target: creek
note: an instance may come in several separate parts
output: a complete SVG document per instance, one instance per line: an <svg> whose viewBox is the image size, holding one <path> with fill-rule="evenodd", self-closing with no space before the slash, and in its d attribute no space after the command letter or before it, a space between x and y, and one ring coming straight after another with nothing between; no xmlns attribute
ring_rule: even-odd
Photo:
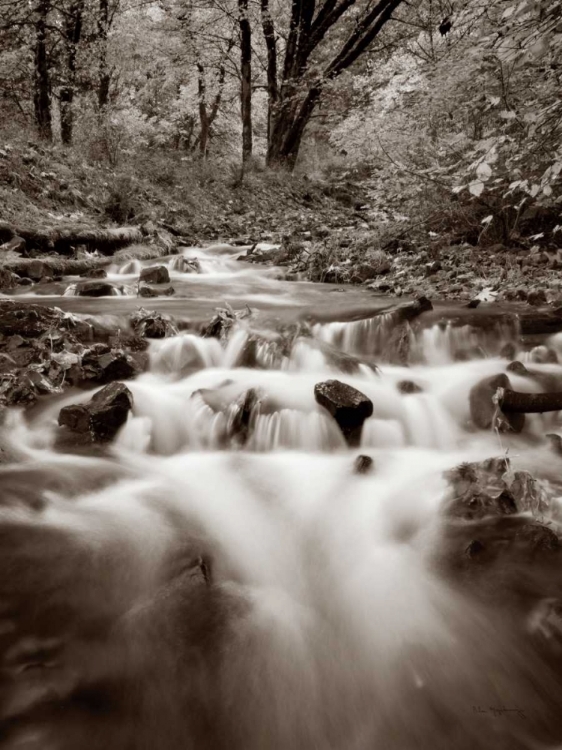
<svg viewBox="0 0 562 750"><path fill-rule="evenodd" d="M0 623L2 747L29 750L431 750L533 750L562 747L562 626L556 610L562 595L561 558L474 563L466 551L476 534L473 523L446 515L447 472L463 463L508 455L513 470L528 470L548 487L551 504L548 526L559 529L562 488L562 457L552 452L544 435L561 431L559 413L529 415L521 435L476 430L470 423L469 392L478 381L506 370L505 345L543 376L562 383L562 366L537 360L535 340L524 340L516 324L499 319L492 327L441 323L446 306L425 315L425 322L408 329L408 365L386 355L393 334L392 315L372 315L394 303L364 290L282 280L278 269L237 261L240 248L189 249L167 261L175 297L142 300L133 295L141 263L110 268L108 280L123 290L114 296L93 300L74 296L72 278L43 287L43 292L18 296L76 313L117 319L142 306L168 313L181 323L178 335L150 342L148 371L127 384L134 398L133 411L107 452L86 454L58 447L57 417L61 406L88 400L92 394L75 391L45 400L26 414L14 409L5 418L0 441L8 442L17 460L0 467ZM357 447L349 447L333 417L314 400L316 383L337 378L364 393L374 404ZM196 326L224 304L257 312L239 319L226 340L200 337ZM236 402L252 388L260 400L243 441L233 428ZM516 390L540 391L539 381L509 373ZM371 471L359 474L353 467L359 454L373 458ZM562 359L562 336L541 341ZM184 273L183 258L198 258L201 273ZM402 393L403 380L415 384L414 392ZM298 337L285 335L296 324L303 326Z"/></svg>

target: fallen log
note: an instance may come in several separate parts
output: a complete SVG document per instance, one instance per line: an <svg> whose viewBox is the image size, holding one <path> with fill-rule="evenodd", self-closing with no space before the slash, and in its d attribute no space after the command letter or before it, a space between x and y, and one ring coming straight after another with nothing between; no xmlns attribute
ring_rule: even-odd
<svg viewBox="0 0 562 750"><path fill-rule="evenodd" d="M562 410L562 392L532 393L519 392L506 388L499 387L496 393L497 397L498 403L503 412L515 414L536 413L541 413Z"/></svg>
<svg viewBox="0 0 562 750"><path fill-rule="evenodd" d="M143 235L139 227L105 228L92 228L80 226L63 228L45 228L11 227L14 237L21 238L25 241L27 251L33 251L48 252L70 256L77 246L82 245L89 250L97 250L104 254L109 255L119 248L143 241Z"/></svg>
<svg viewBox="0 0 562 750"><path fill-rule="evenodd" d="M47 277L70 276L85 274L89 271L106 267L112 261L108 258L86 258L78 260L54 257L42 259L20 258L8 260L1 264L1 268L16 274L21 277L36 280Z"/></svg>

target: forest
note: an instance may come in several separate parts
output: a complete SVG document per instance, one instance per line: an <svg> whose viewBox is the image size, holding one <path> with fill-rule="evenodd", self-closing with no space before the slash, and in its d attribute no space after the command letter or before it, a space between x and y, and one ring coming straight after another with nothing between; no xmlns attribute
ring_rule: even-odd
<svg viewBox="0 0 562 750"><path fill-rule="evenodd" d="M320 209L307 216L325 236L301 250L302 237L292 237L294 222L274 233L286 241L293 271L316 280L370 282L388 271L390 253L402 248L402 276L377 279L383 290L405 294L419 276L433 293L469 294L480 290L441 275L448 248L465 248L460 264L471 254L490 266L485 286L509 297L520 295L527 264L539 274L559 265L562 150L561 140L562 6L559 0L532 2L509 0L381 0L377 3L352 0L238 0L36 0L1 0L0 63L2 199L9 214L14 188L25 191L30 175L18 157L31 141L43 149L43 165L35 170L36 182L58 170L48 165L76 156L75 184L56 200L83 203L84 165L108 170L98 200L119 222L141 213L139 179L160 185L164 207L192 186L202 187L202 198L191 207L200 217L210 210L208 192L220 191L210 202L215 212L230 214L227 194L248 182L260 193L282 190L276 209L287 203L281 183L306 195L303 177L334 198L339 221L332 227ZM238 210L248 213L243 234L252 235L262 197L248 203L247 194ZM362 219L350 236L338 209L363 209ZM48 193L52 185L35 185L35 192ZM474 247L488 249L481 259Z"/></svg>

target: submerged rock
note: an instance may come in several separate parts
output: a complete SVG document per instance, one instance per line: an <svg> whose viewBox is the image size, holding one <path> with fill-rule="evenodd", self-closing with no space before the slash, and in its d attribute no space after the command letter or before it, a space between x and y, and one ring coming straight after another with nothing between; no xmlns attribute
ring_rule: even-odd
<svg viewBox="0 0 562 750"><path fill-rule="evenodd" d="M360 455L355 459L353 467L354 473L362 475L367 474L372 472L374 468L374 464L373 460L370 456L364 455Z"/></svg>
<svg viewBox="0 0 562 750"><path fill-rule="evenodd" d="M114 287L111 283L103 281L91 280L93 281L87 281L79 282L76 286L76 295L79 296L95 297L114 296L116 291Z"/></svg>
<svg viewBox="0 0 562 750"><path fill-rule="evenodd" d="M84 435L88 435L94 441L108 441L114 438L118 431L125 423L133 404L133 397L129 389L123 383L112 383L99 390L88 403L71 405L61 409L58 420L58 424L74 432Z"/></svg>
<svg viewBox="0 0 562 750"><path fill-rule="evenodd" d="M147 298L154 298L164 296L172 296L175 294L175 290L172 286L162 289L155 289L154 287L146 286L140 286L138 293L140 297Z"/></svg>
<svg viewBox="0 0 562 750"><path fill-rule="evenodd" d="M140 273L139 280L149 284L161 284L170 282L169 270L164 266L152 266L147 268L143 268Z"/></svg>
<svg viewBox="0 0 562 750"><path fill-rule="evenodd" d="M414 382L409 380L402 380L397 385L398 391L403 394L414 394L418 393L423 392L423 388Z"/></svg>
<svg viewBox="0 0 562 750"><path fill-rule="evenodd" d="M315 384L314 393L317 402L322 406L333 416L349 445L354 446L359 444L364 421L373 414L373 404L367 396L351 386L336 380L330 380Z"/></svg>
<svg viewBox="0 0 562 750"><path fill-rule="evenodd" d="M489 429L493 427L501 432L511 431L519 434L525 426L525 415L521 413L504 413L494 401L498 388L511 389L511 382L505 373L501 373L484 379L472 387L469 395L470 415L475 426L481 429Z"/></svg>

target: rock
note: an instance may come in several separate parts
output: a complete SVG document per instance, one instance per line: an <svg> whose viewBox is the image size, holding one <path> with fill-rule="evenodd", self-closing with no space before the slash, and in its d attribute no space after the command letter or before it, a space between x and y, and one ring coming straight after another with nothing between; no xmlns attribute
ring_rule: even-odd
<svg viewBox="0 0 562 750"><path fill-rule="evenodd" d="M355 446L359 444L364 421L373 414L373 404L369 398L353 387L336 380L330 380L315 384L314 393L317 402L327 410L334 418L341 430L349 446Z"/></svg>
<svg viewBox="0 0 562 750"><path fill-rule="evenodd" d="M80 404L63 407L59 413L58 424L76 433L88 434L93 441L108 441L114 438L118 431L125 423L133 405L133 397L129 389L123 383L111 383L97 392L87 404Z"/></svg>
<svg viewBox="0 0 562 750"><path fill-rule="evenodd" d="M523 377L531 377L532 375L522 362L516 360L516 361L511 362L507 365L506 370L513 373Z"/></svg>
<svg viewBox="0 0 562 750"><path fill-rule="evenodd" d="M169 317L160 313L153 311L148 311L141 308L131 316L131 323L135 333L146 338L163 338L177 334L177 330L172 321Z"/></svg>
<svg viewBox="0 0 562 750"><path fill-rule="evenodd" d="M423 392L423 388L417 384L409 380L405 380L400 382L396 385L399 392L405 394L413 394Z"/></svg>
<svg viewBox="0 0 562 750"><path fill-rule="evenodd" d="M77 296L98 297L115 296L116 291L113 285L107 282L94 280L90 281L79 282L76 286L76 292Z"/></svg>
<svg viewBox="0 0 562 750"><path fill-rule="evenodd" d="M8 270L0 267L0 290L11 289L18 285L19 281L19 277L14 274Z"/></svg>
<svg viewBox="0 0 562 750"><path fill-rule="evenodd" d="M161 284L170 282L170 278L168 270L165 266L152 266L147 268L143 268L140 273L139 280L149 284Z"/></svg>
<svg viewBox="0 0 562 750"><path fill-rule="evenodd" d="M373 460L370 456L364 455L359 455L355 460L353 469L355 474L365 475L372 472L374 468L374 464Z"/></svg>
<svg viewBox="0 0 562 750"><path fill-rule="evenodd" d="M107 278L107 271L102 268L92 268L81 274L81 278L98 279L102 279Z"/></svg>
<svg viewBox="0 0 562 750"><path fill-rule="evenodd" d="M527 301L529 305L535 306L539 306L547 303L547 298L544 289L537 289L539 290L534 290L528 293L527 297Z"/></svg>
<svg viewBox="0 0 562 750"><path fill-rule="evenodd" d="M21 237L15 236L0 246L0 252L24 253L26 249L26 241Z"/></svg>
<svg viewBox="0 0 562 750"><path fill-rule="evenodd" d="M388 272L391 268L392 262L390 257L383 251L378 250L368 255L365 261L356 265L352 270L351 279L355 281L365 282Z"/></svg>
<svg viewBox="0 0 562 750"><path fill-rule="evenodd" d="M505 372L484 379L472 387L469 395L470 415L475 426L481 429L490 429L493 425L501 432L511 431L519 434L525 426L525 414L503 413L498 405L493 403L493 399L498 388L511 389L511 384Z"/></svg>
<svg viewBox="0 0 562 750"><path fill-rule="evenodd" d="M207 326L204 326L201 331L201 336L206 338L210 337L222 339L222 340L226 339L237 319L234 313L226 309L219 309L213 317Z"/></svg>
<svg viewBox="0 0 562 750"><path fill-rule="evenodd" d="M0 334L8 336L17 334L25 338L36 338L55 328L61 323L62 311L39 305L23 303L10 300L0 300Z"/></svg>
<svg viewBox="0 0 562 750"><path fill-rule="evenodd" d="M175 290L172 286L161 289L156 289L153 287L147 286L143 286L139 288L138 293L140 297L147 298L152 298L168 296L172 296L175 294Z"/></svg>
<svg viewBox="0 0 562 750"><path fill-rule="evenodd" d="M14 238L15 234L15 230L8 222L4 221L0 221L0 244L5 243Z"/></svg>
<svg viewBox="0 0 562 750"><path fill-rule="evenodd" d="M470 300L466 306L468 308L473 309L477 308L480 304L481 300L477 298Z"/></svg>
<svg viewBox="0 0 562 750"><path fill-rule="evenodd" d="M558 363L558 358L556 352L552 349L544 345L540 345L533 348L530 353L530 358L531 362L539 364L553 364Z"/></svg>
<svg viewBox="0 0 562 750"><path fill-rule="evenodd" d="M132 356L121 350L115 350L104 344L96 344L83 354L82 359L82 367L86 379L102 384L118 380L128 379L134 377L140 373L141 369Z"/></svg>
<svg viewBox="0 0 562 750"><path fill-rule="evenodd" d="M260 406L263 396L262 392L259 389L251 388L240 396L234 404L230 407L228 412L227 431L228 438L236 443L240 447L246 445L253 432L256 419L259 414Z"/></svg>

